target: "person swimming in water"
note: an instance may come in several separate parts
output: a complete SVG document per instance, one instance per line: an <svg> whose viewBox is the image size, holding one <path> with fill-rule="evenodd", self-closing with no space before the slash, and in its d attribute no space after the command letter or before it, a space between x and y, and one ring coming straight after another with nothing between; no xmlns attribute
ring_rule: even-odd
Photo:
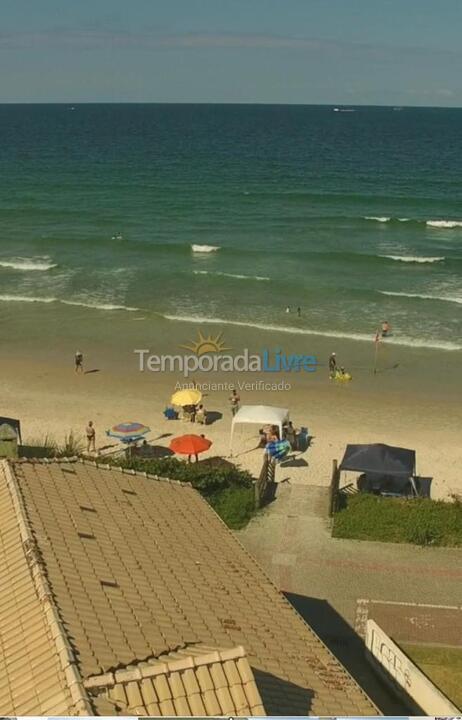
<svg viewBox="0 0 462 720"><path fill-rule="evenodd" d="M391 326L388 321L383 321L381 325L381 336L384 338L390 335L391 333Z"/></svg>

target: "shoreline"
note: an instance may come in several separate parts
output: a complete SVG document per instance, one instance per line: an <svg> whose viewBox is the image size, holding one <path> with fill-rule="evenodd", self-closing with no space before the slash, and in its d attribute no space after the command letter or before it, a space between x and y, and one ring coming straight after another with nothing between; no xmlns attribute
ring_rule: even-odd
<svg viewBox="0 0 462 720"><path fill-rule="evenodd" d="M157 314L160 318L176 322L204 325L223 325L254 329L265 332L312 336L335 340L369 343L373 342L375 333L368 334L351 334L340 331L324 331L292 326L266 325L256 322L255 323L236 320L230 320L217 318L178 316ZM429 350L442 350L450 352L462 352L462 344L458 345L444 341L429 343L425 344L423 341L410 338L390 335L386 340L386 344L401 347Z"/></svg>
<svg viewBox="0 0 462 720"><path fill-rule="evenodd" d="M36 306L54 306L58 308L63 305L68 309L81 309L85 312L108 313L126 315L130 315L132 321L165 321L199 325L213 325L246 328L263 332L331 339L332 341L341 340L349 342L373 343L375 332L373 328L370 333L351 333L340 330L325 330L293 325L264 324L258 321L253 322L223 318L202 316L175 315L161 312L148 308L100 302L86 302L78 300L70 300L54 297L38 297L4 294L0 294L0 302L6 303L6 307L0 308L0 315L9 316L7 304L18 305L24 308ZM425 340L392 333L386 340L387 345L414 349L431 350L451 352L462 352L462 345L445 340ZM295 316L294 311L288 318L287 314L285 318L292 320ZM138 317L134 317L134 313L138 313ZM302 320L306 317L302 315Z"/></svg>

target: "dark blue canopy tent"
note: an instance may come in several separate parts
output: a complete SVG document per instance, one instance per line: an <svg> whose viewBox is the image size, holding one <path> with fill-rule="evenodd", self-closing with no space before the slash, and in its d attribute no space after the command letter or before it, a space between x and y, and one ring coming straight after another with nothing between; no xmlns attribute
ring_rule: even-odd
<svg viewBox="0 0 462 720"><path fill-rule="evenodd" d="M369 474L374 473L391 476L404 476L409 477L415 474L416 460L415 451L413 450L391 446L384 444L376 443L378 444L351 444L347 445L343 459L340 465L340 470L347 470L363 472Z"/></svg>

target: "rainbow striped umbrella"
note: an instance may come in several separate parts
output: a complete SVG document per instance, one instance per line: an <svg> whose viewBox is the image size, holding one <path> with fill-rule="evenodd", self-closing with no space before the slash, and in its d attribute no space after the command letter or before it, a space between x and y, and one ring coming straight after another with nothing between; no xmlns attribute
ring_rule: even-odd
<svg viewBox="0 0 462 720"><path fill-rule="evenodd" d="M113 426L113 427L106 431L106 435L117 439L125 443L130 443L140 439L145 435L150 432L150 428L138 422L124 422Z"/></svg>

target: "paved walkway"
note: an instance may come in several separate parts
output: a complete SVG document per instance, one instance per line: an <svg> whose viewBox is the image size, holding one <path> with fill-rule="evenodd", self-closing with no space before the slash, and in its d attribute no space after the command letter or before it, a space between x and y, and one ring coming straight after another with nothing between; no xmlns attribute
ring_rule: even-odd
<svg viewBox="0 0 462 720"><path fill-rule="evenodd" d="M326 643L364 687L385 714L406 713L406 709L394 702L378 683L363 659L363 646L354 628L360 628L365 599L448 605L461 605L462 552L456 549L420 548L415 546L335 539L331 537L327 509L327 488L309 485L282 483L278 485L276 500L238 534L239 539L266 570L273 580Z"/></svg>

